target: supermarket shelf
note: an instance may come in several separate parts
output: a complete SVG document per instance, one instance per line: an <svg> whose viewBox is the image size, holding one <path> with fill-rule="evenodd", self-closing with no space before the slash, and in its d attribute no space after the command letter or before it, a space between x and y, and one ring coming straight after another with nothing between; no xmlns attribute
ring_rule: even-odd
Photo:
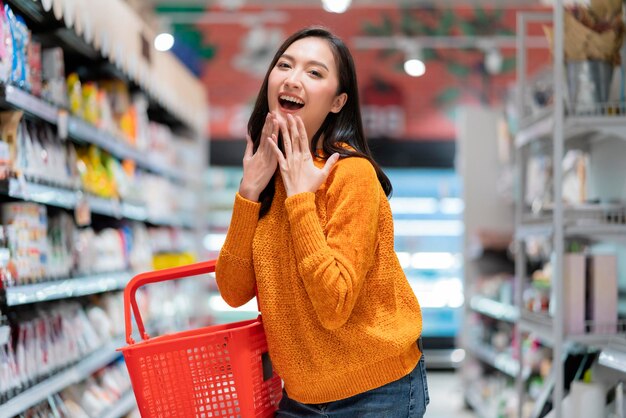
<svg viewBox="0 0 626 418"><path fill-rule="evenodd" d="M552 234L554 229L552 224L546 221L533 221L531 222L526 222L522 224L517 226L515 233L515 237L518 241L538 236L548 236Z"/></svg>
<svg viewBox="0 0 626 418"><path fill-rule="evenodd" d="M547 315L535 313L523 310L520 315L520 320L519 325L522 329L533 333L545 343L552 346L554 342L553 327L553 319Z"/></svg>
<svg viewBox="0 0 626 418"><path fill-rule="evenodd" d="M598 361L600 365L617 371L626 375L626 341L623 336L620 343L610 342L601 350Z"/></svg>
<svg viewBox="0 0 626 418"><path fill-rule="evenodd" d="M471 298L470 305L471 309L477 312L495 319L511 322L516 322L519 317L519 310L514 306L495 301L483 296L476 295Z"/></svg>
<svg viewBox="0 0 626 418"><path fill-rule="evenodd" d="M591 223L587 224L576 224L564 225L564 234L568 237L583 237L595 239L618 239L626 237L626 225L622 224L596 223ZM548 236L552 234L554 230L553 224L548 222L530 222L521 224L516 230L515 239L522 240L537 236Z"/></svg>
<svg viewBox="0 0 626 418"><path fill-rule="evenodd" d="M120 159L133 159L139 167L178 182L183 182L187 181L184 175L173 167L156 162L115 135L107 132L76 116L58 117L62 109L14 86L6 85L0 87L0 101L16 109L22 110L27 113L53 124L59 125L67 123L67 131L70 137L77 141L96 145Z"/></svg>
<svg viewBox="0 0 626 418"><path fill-rule="evenodd" d="M623 127L626 126L626 117L623 115L595 115L587 116L578 115L574 116L566 116L564 120L563 135L566 142L577 138L588 137L592 138L596 135L618 137L626 139L626 132ZM516 136L515 141L516 146L520 148L539 140L550 138L553 132L554 120L553 109L547 108L531 119L522 122L521 127Z"/></svg>
<svg viewBox="0 0 626 418"><path fill-rule="evenodd" d="M26 180L22 181L14 178L6 180L0 180L0 191L14 198L67 209L74 209L82 198L83 192L77 190L45 185ZM175 215L156 218L148 216L148 211L145 205L88 195L87 199L90 211L96 214L112 217L119 219L123 218L140 221L146 221L156 225L192 228L197 224L190 214Z"/></svg>
<svg viewBox="0 0 626 418"><path fill-rule="evenodd" d="M179 216L157 217L148 217L146 220L154 225L165 226L170 226L186 228L193 228L195 225L195 223L191 216L183 214Z"/></svg>
<svg viewBox="0 0 626 418"><path fill-rule="evenodd" d="M576 225L566 226L565 230L566 236L581 236L593 238L600 238L600 237L608 239L615 238L624 238L626 235L626 225L622 224L596 224L594 225Z"/></svg>
<svg viewBox="0 0 626 418"><path fill-rule="evenodd" d="M120 159L131 159L140 167L176 181L185 181L184 177L173 168L155 162L138 150L125 143L122 139L115 135L98 128L90 123L74 116L68 116L67 127L69 136L76 140L95 145L105 150Z"/></svg>
<svg viewBox="0 0 626 418"><path fill-rule="evenodd" d="M123 289L128 282L134 275L129 272L119 272L117 273L112 273L66 279L58 281L10 287L6 289L6 300L7 306L15 306L73 297L77 297Z"/></svg>
<svg viewBox="0 0 626 418"><path fill-rule="evenodd" d="M469 347L471 353L483 362L511 377L516 377L519 370L519 363L509 355L504 353L499 353L495 350L493 348L477 344L471 344ZM529 370L525 369L524 372L524 379L529 375Z"/></svg>
<svg viewBox="0 0 626 418"><path fill-rule="evenodd" d="M475 389L465 390L465 400L470 407L474 412L477 417L482 418L490 418L493 416L488 413L487 406L483 403L477 390Z"/></svg>
<svg viewBox="0 0 626 418"><path fill-rule="evenodd" d="M134 394L131 390L128 390L118 401L114 406L109 409L99 416L99 418L119 418L123 417L132 411L137 406Z"/></svg>
<svg viewBox="0 0 626 418"><path fill-rule="evenodd" d="M73 384L80 382L99 369L110 363L114 360L119 357L120 353L115 351L118 347L124 345L124 340L120 338L108 343L104 346L93 353L87 356L81 361L75 365L61 372L30 388L16 396L4 404L0 405L0 418L10 418L15 416L44 400L49 396L54 394Z"/></svg>
<svg viewBox="0 0 626 418"><path fill-rule="evenodd" d="M2 87L2 94L0 99L5 103L17 109L21 109L28 113L53 124L57 124L58 120L59 109L55 106L14 86L6 85Z"/></svg>
<svg viewBox="0 0 626 418"><path fill-rule="evenodd" d="M572 352L589 350L589 348L602 349L602 350L611 348L615 351L614 345L610 345L615 338L617 334L597 333L590 332L583 334L569 334L565 335L563 340L567 351ZM527 311L523 311L521 315L520 326L522 329L533 333L550 347L554 344L554 340L553 319L545 314L539 314ZM626 358L626 341L622 345L618 345L617 351L623 350L625 360Z"/></svg>
<svg viewBox="0 0 626 418"><path fill-rule="evenodd" d="M0 181L0 190L5 194L13 198L69 209L73 209L76 205L78 198L79 191L70 189L51 186L36 183L29 181L12 178Z"/></svg>

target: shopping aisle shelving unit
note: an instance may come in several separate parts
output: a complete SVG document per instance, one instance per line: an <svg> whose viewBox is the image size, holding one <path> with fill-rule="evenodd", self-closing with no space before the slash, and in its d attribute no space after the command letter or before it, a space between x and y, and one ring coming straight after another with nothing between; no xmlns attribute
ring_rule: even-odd
<svg viewBox="0 0 626 418"><path fill-rule="evenodd" d="M90 213L101 216L100 223L114 225L120 220L144 222L148 225L185 229L194 235L197 254L201 254L205 228L200 200L204 193L200 171L206 167L208 159L208 139L206 133L208 106L203 84L171 54L151 50L152 29L122 0L88 2L64 0L6 0L16 13L25 17L34 33L50 31L55 44L76 54L87 51L80 59L96 67L105 66L101 73L112 78L120 78L146 95L150 109L150 117L155 116L164 124L173 123L191 143L202 165L169 166L153 158L150 152L140 151L115 134L104 130L72 114L66 109L36 96L18 86L7 84L0 85L0 110L21 110L29 120L51 125L60 139L83 145L93 145L120 160L130 160L140 171L168 180L179 190L192 191L197 201L196 208L165 216L151 215L146 203L120 199L109 199L86 193L80 186L68 187L19 175L0 180L0 193L3 201L35 202L47 206L73 211L86 202ZM0 317L15 310L38 310L39 304L111 292L121 291L136 272L128 271L115 272L88 274L32 284L14 285L4 289L0 284ZM122 356L115 350L126 344L124 338L112 338L83 358L45 377L26 389L16 393L0 406L0 418L11 418L46 400L66 388L81 382ZM134 394L129 390L108 409L101 414L102 418L124 417L136 407ZM0 345L7 343L12 328L0 322Z"/></svg>
<svg viewBox="0 0 626 418"><path fill-rule="evenodd" d="M531 333L546 346L552 349L552 368L531 414L533 418L540 415L545 404L551 402L553 418L565 418L563 401L566 396L565 361L573 353L589 353L600 350L599 365L612 369L622 381L626 376L626 340L623 327L619 322L607 333L587 330L583 333L569 333L566 325L565 298L565 256L568 240L575 238L593 243L608 242L624 242L626 231L623 219L610 216L611 208L597 204L566 205L563 200L563 184L564 174L562 162L568 149L587 149L592 155L590 165L599 178L608 176L616 166L601 160L602 156L594 157L594 153L605 141L626 140L626 122L624 103L600 104L592 111L582 114L577 114L566 108L564 45L564 14L563 1L555 1L553 13L519 13L517 20L517 71L519 128L516 134L516 176L518 184L516 196L515 232L516 248L515 301L520 320L515 332L515 341L521 341L523 332ZM525 41L530 23L552 23L554 31L552 73L553 83L553 104L531 117L525 115L524 94L529 85L526 73L527 54ZM526 242L533 237L542 237L551 243L552 261L550 316L525 310L523 295L528 278ZM529 213L524 199L527 159L538 149L549 155L553 163L551 187L553 205L539 215ZM519 401L517 415L522 418L524 401L528 397L526 376L517 370L516 389ZM611 196L598 195L604 199L620 197L621 190L612 190ZM517 358L523 359L522 346L518 343Z"/></svg>
<svg viewBox="0 0 626 418"><path fill-rule="evenodd" d="M518 309L512 303L510 292L512 262L504 259L504 254L514 227L513 216L513 204L510 200L510 193L502 182L509 163L503 160L498 145L502 143L497 127L503 115L495 109L465 107L460 109L457 115L457 169L461 179L464 205L464 257L463 264L465 303L465 315L461 342L466 354L461 371L464 382L464 397L466 402L480 418L493 418L497 416L495 412L503 393L496 389L496 381L513 381L518 372L519 364L511 355L510 349L492 344L490 334L495 327L512 328L519 317ZM485 233L500 237L502 243L495 247L495 242L490 244L481 241L480 236ZM490 254L497 254L497 259L490 259Z"/></svg>
<svg viewBox="0 0 626 418"><path fill-rule="evenodd" d="M11 307L62 299L92 295L111 291L122 290L133 276L132 272L122 272L118 273L107 273L90 275L63 280L58 280L47 282L23 285L11 287L5 290L5 303L7 307Z"/></svg>
<svg viewBox="0 0 626 418"><path fill-rule="evenodd" d="M73 384L80 382L93 373L112 362L120 356L115 350L124 344L123 338L119 338L111 341L95 351L76 364L31 387L0 406L0 418L11 418L19 414L29 408L45 400L50 396ZM120 402L124 401L123 397Z"/></svg>

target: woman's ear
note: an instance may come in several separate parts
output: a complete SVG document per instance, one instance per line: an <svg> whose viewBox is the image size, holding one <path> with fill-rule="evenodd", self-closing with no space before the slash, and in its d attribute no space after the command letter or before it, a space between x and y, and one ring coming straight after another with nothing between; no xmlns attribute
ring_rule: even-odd
<svg viewBox="0 0 626 418"><path fill-rule="evenodd" d="M348 98L347 93L342 93L335 97L335 98L331 107L331 112L336 113L338 113L342 108L345 104Z"/></svg>

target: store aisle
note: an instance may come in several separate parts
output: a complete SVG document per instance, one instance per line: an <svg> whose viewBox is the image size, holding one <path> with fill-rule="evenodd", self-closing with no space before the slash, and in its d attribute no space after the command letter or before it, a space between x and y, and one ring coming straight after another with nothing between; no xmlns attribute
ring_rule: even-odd
<svg viewBox="0 0 626 418"><path fill-rule="evenodd" d="M428 378L430 401L425 418L475 418L475 415L470 411L464 408L462 384L456 373L452 371L429 371Z"/></svg>

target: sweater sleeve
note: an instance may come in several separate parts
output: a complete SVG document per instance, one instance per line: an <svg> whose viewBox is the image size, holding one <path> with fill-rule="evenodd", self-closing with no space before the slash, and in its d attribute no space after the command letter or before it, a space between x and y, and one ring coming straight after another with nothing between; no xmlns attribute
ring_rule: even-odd
<svg viewBox="0 0 626 418"><path fill-rule="evenodd" d="M351 157L342 160L337 163L327 181L327 222L325 230L321 226L316 210L315 193L302 193L290 197L285 202L289 219L298 268L306 289L322 325L328 329L338 329L349 319L368 271L373 262L377 241L379 207L381 195L380 186L373 167L366 159Z"/></svg>
<svg viewBox="0 0 626 418"><path fill-rule="evenodd" d="M255 294L255 277L252 259L252 245L260 208L260 203L247 200L237 193L233 209L231 220L224 244L220 251L216 266L216 280L221 295L228 304L233 307L241 306L253 298Z"/></svg>

